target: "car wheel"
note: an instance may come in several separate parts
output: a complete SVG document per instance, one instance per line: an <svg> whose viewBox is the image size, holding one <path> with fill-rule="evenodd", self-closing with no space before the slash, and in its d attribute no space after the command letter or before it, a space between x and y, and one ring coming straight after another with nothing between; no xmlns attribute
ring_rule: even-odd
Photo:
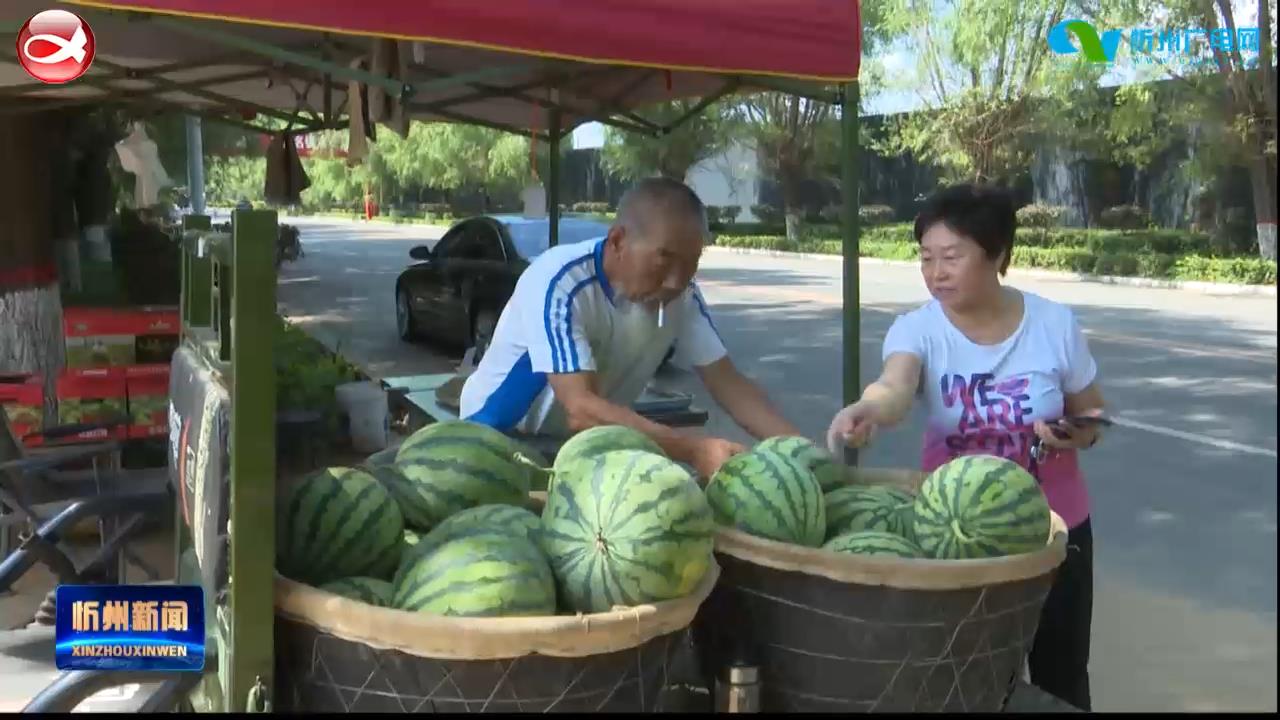
<svg viewBox="0 0 1280 720"><path fill-rule="evenodd" d="M411 311L409 294L406 289L402 288L397 291L396 300L396 319L398 334L402 340L409 341L416 339L418 335L418 330Z"/></svg>
<svg viewBox="0 0 1280 720"><path fill-rule="evenodd" d="M478 364L492 341L498 319L498 313L489 309L481 309L474 316L472 332L472 344L474 348L473 361Z"/></svg>

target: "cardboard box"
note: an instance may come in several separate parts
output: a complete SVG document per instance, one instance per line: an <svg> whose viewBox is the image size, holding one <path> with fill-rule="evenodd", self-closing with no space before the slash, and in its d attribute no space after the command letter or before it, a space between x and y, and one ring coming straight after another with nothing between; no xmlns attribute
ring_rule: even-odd
<svg viewBox="0 0 1280 720"><path fill-rule="evenodd" d="M166 364L140 365L125 368L128 407L130 416L130 423L127 433L129 438L145 438L166 435L168 431L169 381L170 366Z"/></svg>
<svg viewBox="0 0 1280 720"><path fill-rule="evenodd" d="M161 364L168 366L179 344L180 316L176 309L160 308L142 308L134 314L135 348L135 361L138 365Z"/></svg>
<svg viewBox="0 0 1280 720"><path fill-rule="evenodd" d="M104 368L63 373L58 377L56 393L58 401L58 425L99 422L117 418L127 419L127 386L124 368ZM63 442L86 441L96 441L106 439L123 439L127 433L127 423L112 428L89 431L64 439Z"/></svg>
<svg viewBox="0 0 1280 720"><path fill-rule="evenodd" d="M99 308L72 307L64 309L64 336L66 347L66 367L72 371L110 367L121 367L140 364L168 363L178 344L180 324L179 311L169 308Z"/></svg>
<svg viewBox="0 0 1280 720"><path fill-rule="evenodd" d="M31 447L41 444L42 438L23 439L25 435L43 429L44 395L43 376L31 374L21 375L0 375L0 404L7 416L9 426L14 436L26 446Z"/></svg>

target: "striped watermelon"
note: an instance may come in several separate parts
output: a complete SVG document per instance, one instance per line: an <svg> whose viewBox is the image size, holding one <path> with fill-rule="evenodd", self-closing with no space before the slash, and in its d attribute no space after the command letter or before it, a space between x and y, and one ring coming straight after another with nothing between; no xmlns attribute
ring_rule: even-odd
<svg viewBox="0 0 1280 720"><path fill-rule="evenodd" d="M319 589L335 594L380 607L390 607L393 591L392 584L384 580L367 577L353 577L340 579L324 585Z"/></svg>
<svg viewBox="0 0 1280 720"><path fill-rule="evenodd" d="M974 455L957 458L938 468L925 479L913 505L912 532L914 539L927 555L937 558L982 558L1033 552L1046 546L1050 530L1050 510L1044 494L1033 476L1013 461L988 455Z"/></svg>
<svg viewBox="0 0 1280 720"><path fill-rule="evenodd" d="M370 468L393 465L397 456L399 447L389 447L371 455L364 460L362 466Z"/></svg>
<svg viewBox="0 0 1280 720"><path fill-rule="evenodd" d="M539 516L527 509L506 504L490 504L467 509L449 517L428 533L418 538L411 549L406 551L398 575L423 555L431 552L448 542L465 537L491 536L511 538L522 543L538 543L541 524Z"/></svg>
<svg viewBox="0 0 1280 720"><path fill-rule="evenodd" d="M484 504L527 505L530 487L545 474L546 460L522 444L487 426L464 421L448 421L427 426L415 433L403 443L397 455L397 467L415 486L416 492L411 498L398 498L412 508L409 512L413 518L430 521L430 528L459 511Z"/></svg>
<svg viewBox="0 0 1280 720"><path fill-rule="evenodd" d="M575 461L558 472L543 513L543 543L556 577L562 602L568 610L579 612L602 612L619 605L628 606L685 596L697 586L711 565L714 525L710 508L693 477L680 465L660 455L636 450L613 450Z"/></svg>
<svg viewBox="0 0 1280 720"><path fill-rule="evenodd" d="M625 449L645 451L660 455L666 455L657 443L642 432L623 425L601 425L579 432L562 445L556 455L554 469L559 470L578 459L589 458L608 451Z"/></svg>
<svg viewBox="0 0 1280 720"><path fill-rule="evenodd" d="M777 452L804 463L814 474L824 493L845 485L845 471L843 466L826 450L819 447L808 439L797 436L774 436L761 441L756 445L755 449Z"/></svg>
<svg viewBox="0 0 1280 720"><path fill-rule="evenodd" d="M380 481L396 502L402 513L406 527L425 532L434 525L434 517L429 511L431 507L431 496L427 489L408 479L399 467L394 464L366 468L367 472Z"/></svg>
<svg viewBox="0 0 1280 720"><path fill-rule="evenodd" d="M403 543L403 517L394 499L374 477L362 470L342 467L331 467L310 475L292 489L283 505L277 528L277 568L287 577L316 586L342 578L362 576L388 579L397 567Z"/></svg>
<svg viewBox="0 0 1280 720"><path fill-rule="evenodd" d="M404 533L404 543L406 552L411 548L417 545L421 540L423 534L407 528Z"/></svg>
<svg viewBox="0 0 1280 720"><path fill-rule="evenodd" d="M871 530L865 530L838 535L823 545L823 549L835 552L865 555L885 555L906 558L921 558L925 554L916 544L896 533Z"/></svg>
<svg viewBox="0 0 1280 720"><path fill-rule="evenodd" d="M459 538L444 544L434 552L421 556L403 571L395 586L393 605L404 610L452 616L476 617L544 616L556 614L556 593L554 577L545 557L535 545L500 536L476 536Z"/></svg>
<svg viewBox="0 0 1280 720"><path fill-rule="evenodd" d="M802 463L785 455L766 450L753 449L734 456L724 463L707 485L706 496L718 523L736 528L750 534L783 542L812 547L821 546L826 534L826 520L821 489L812 471Z"/></svg>
<svg viewBox="0 0 1280 720"><path fill-rule="evenodd" d="M848 485L828 493L824 497L828 538L864 530L876 530L898 534L906 537L914 496L904 490L884 485L872 485L866 486Z"/></svg>

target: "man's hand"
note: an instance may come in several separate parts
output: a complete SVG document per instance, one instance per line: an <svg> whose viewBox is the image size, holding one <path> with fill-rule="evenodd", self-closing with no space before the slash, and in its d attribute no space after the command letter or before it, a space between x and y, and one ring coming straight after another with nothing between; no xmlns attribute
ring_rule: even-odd
<svg viewBox="0 0 1280 720"><path fill-rule="evenodd" d="M724 463L736 454L743 452L747 449L740 444L724 439L712 437L698 439L692 450L692 464L704 481L709 481Z"/></svg>
<svg viewBox="0 0 1280 720"><path fill-rule="evenodd" d="M778 436L801 436L799 430L784 418L773 405L761 387L741 373L727 355L715 362L697 369L702 382L719 406L724 409L740 427L757 439Z"/></svg>

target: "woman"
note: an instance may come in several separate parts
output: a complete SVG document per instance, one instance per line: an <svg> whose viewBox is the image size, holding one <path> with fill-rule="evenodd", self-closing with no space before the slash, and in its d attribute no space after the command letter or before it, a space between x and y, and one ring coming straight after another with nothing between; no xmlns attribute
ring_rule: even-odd
<svg viewBox="0 0 1280 720"><path fill-rule="evenodd" d="M1097 367L1070 308L1000 284L1010 262L1015 236L1015 209L1008 195L999 190L965 185L944 189L932 197L915 221L914 234L919 244L922 275L933 300L895 320L884 339L882 374L864 392L860 400L839 412L828 428L829 444L865 445L877 428L897 425L906 416L919 390L929 416L921 458L926 473L960 455L991 454L1014 460L1037 476L1052 508L1069 526L1068 554L1047 599L1029 660L1032 683L1077 707L1091 709L1088 670L1092 600L1092 542L1088 497L1076 453L1094 446L1099 437L1097 426L1070 422L1064 418L1101 415L1103 400L1096 381ZM1037 437L1045 450L1031 456Z"/></svg>

